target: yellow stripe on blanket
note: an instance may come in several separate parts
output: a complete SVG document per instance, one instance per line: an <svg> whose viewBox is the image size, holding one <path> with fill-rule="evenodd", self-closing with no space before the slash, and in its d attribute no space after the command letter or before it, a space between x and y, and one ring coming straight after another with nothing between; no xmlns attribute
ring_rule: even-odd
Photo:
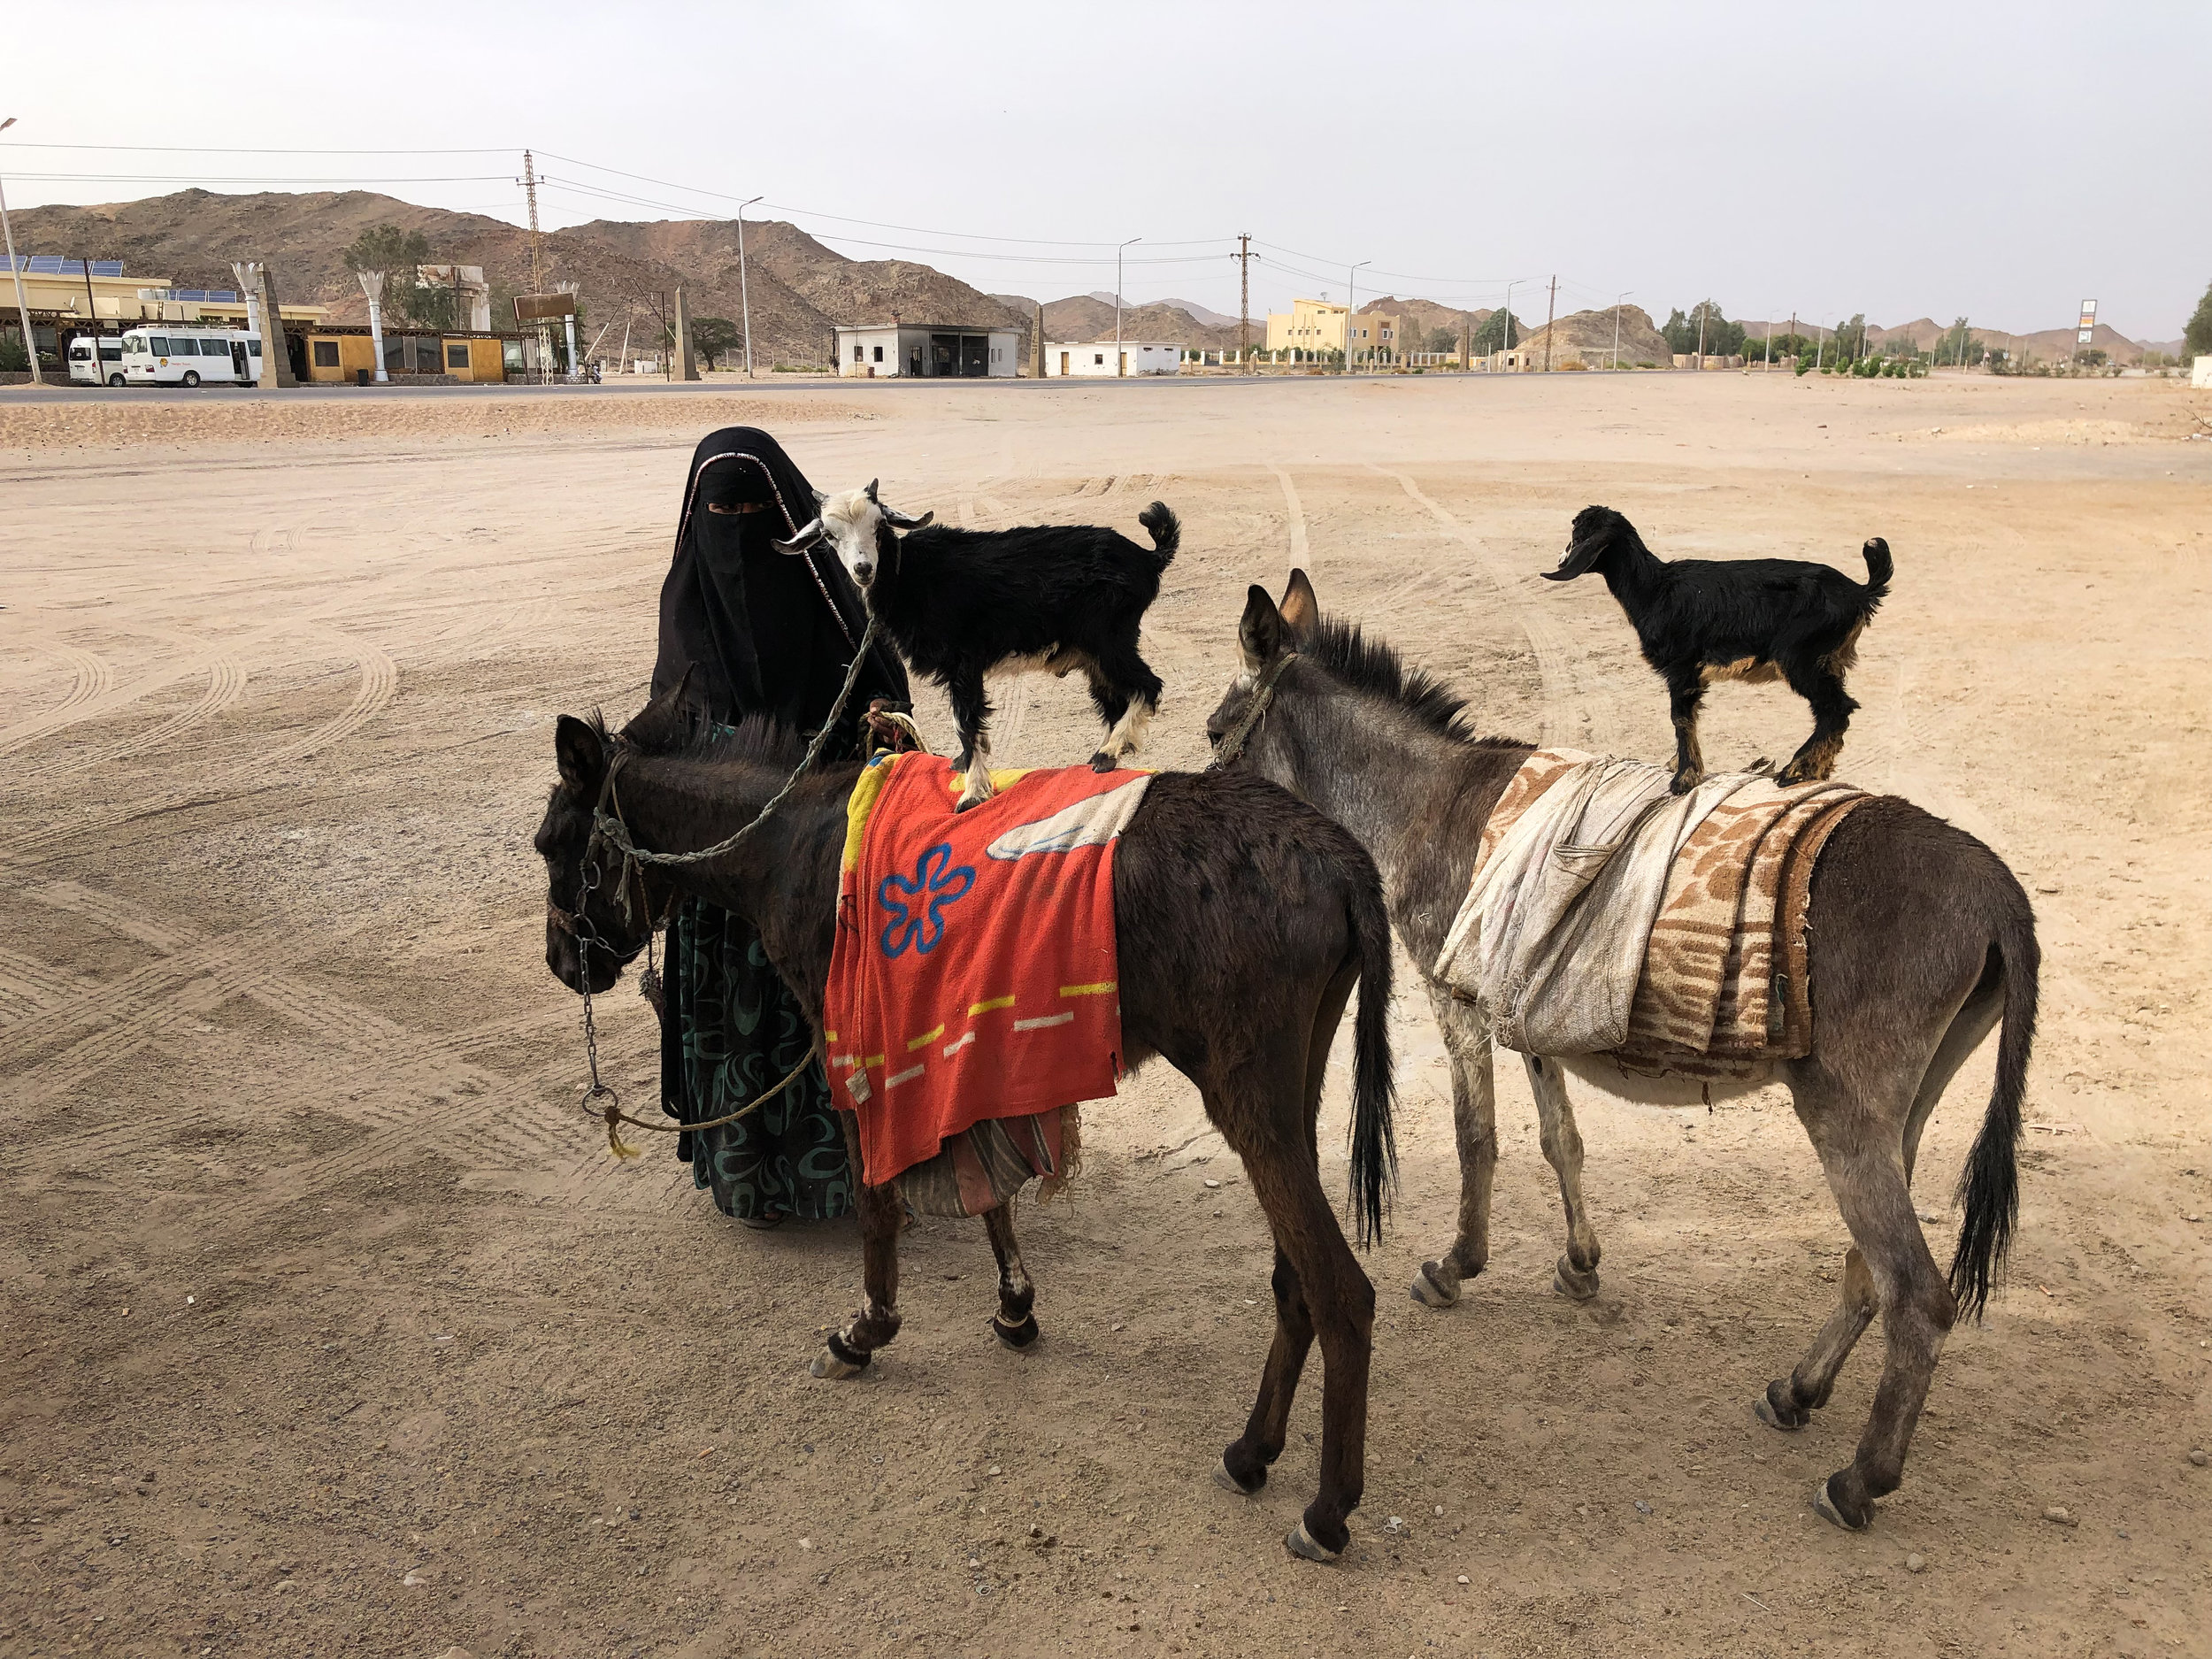
<svg viewBox="0 0 2212 1659"><path fill-rule="evenodd" d="M1114 992L1118 987L1118 982L1107 981L1087 984L1064 986L1059 988L1059 995L1064 998L1105 995Z"/></svg>
<svg viewBox="0 0 2212 1659"><path fill-rule="evenodd" d="M908 1041L906 1046L909 1053L922 1048L942 1036L947 1025L941 1022L932 1030Z"/></svg>
<svg viewBox="0 0 2212 1659"><path fill-rule="evenodd" d="M970 1005L968 1012L971 1017L1000 1009L1014 1007L1017 998L1010 994L978 1002Z"/></svg>

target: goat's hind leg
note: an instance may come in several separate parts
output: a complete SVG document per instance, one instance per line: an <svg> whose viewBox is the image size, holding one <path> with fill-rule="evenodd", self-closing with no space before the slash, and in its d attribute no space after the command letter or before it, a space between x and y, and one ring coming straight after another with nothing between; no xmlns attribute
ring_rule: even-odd
<svg viewBox="0 0 2212 1659"><path fill-rule="evenodd" d="M1092 697L1109 731L1099 749L1089 762L1095 772L1110 772L1141 744L1147 726L1163 695L1164 685L1132 646L1102 650L1090 672Z"/></svg>
<svg viewBox="0 0 2212 1659"><path fill-rule="evenodd" d="M987 723L992 711L981 672L964 671L949 678L947 688L961 743L960 752L954 761L954 770L964 773L964 785L955 809L962 811L994 796L995 791L989 777Z"/></svg>
<svg viewBox="0 0 2212 1659"><path fill-rule="evenodd" d="M1833 773L1851 716L1859 705L1847 695L1843 680L1824 660L1816 664L1789 666L1786 672L1787 682L1809 703L1816 720L1813 732L1776 779L1783 786L1828 780Z"/></svg>
<svg viewBox="0 0 2212 1659"><path fill-rule="evenodd" d="M1479 1005L1458 997L1434 980L1427 981L1432 1010L1444 1041L1452 1073L1454 1125L1462 1183L1455 1240L1440 1259L1424 1262L1410 1287L1411 1298L1427 1307L1440 1309L1454 1305L1460 1298L1463 1282L1481 1273L1488 1258L1487 1227L1497 1155L1493 1053L1487 1017Z"/></svg>
<svg viewBox="0 0 2212 1659"><path fill-rule="evenodd" d="M879 1186L861 1185L858 1189L858 1214L863 1239L865 1303L843 1327L830 1336L810 1368L816 1379L849 1378L867 1369L875 1350L893 1340L902 1324L896 1305L898 1285L897 1239L903 1216L903 1203L895 1182ZM853 1114L841 1111L852 1168L862 1168Z"/></svg>
<svg viewBox="0 0 2212 1659"><path fill-rule="evenodd" d="M1033 1316L1034 1286L1025 1271L1013 1226L1014 1200L1010 1197L1003 1203L985 1214L984 1218L999 1270L999 1309L991 1320L993 1333L1005 1346L1020 1351L1035 1343L1041 1332Z"/></svg>

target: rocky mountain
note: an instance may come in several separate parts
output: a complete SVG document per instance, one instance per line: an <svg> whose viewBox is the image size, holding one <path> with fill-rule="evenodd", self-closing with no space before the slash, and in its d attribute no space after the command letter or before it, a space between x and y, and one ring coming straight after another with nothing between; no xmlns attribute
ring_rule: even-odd
<svg viewBox="0 0 2212 1659"><path fill-rule="evenodd" d="M1576 362L1591 368L1610 366L1615 357L1616 311L1609 307L1558 317L1548 331L1540 326L1532 328L1517 342L1520 348L1535 352L1540 361L1548 335L1553 368ZM1672 351L1642 308L1623 305L1618 311L1618 360L1624 367L1647 363L1663 370L1672 366Z"/></svg>
<svg viewBox="0 0 2212 1659"><path fill-rule="evenodd" d="M689 220L637 223L599 221L545 234L540 241L542 280L578 282L586 345L603 336L603 352L616 355L626 329L634 353L650 349L679 285L693 314L739 319L749 297L757 363L822 363L833 350L834 324L907 319L1013 326L1026 353L1028 317L928 266L902 261L849 261L785 222L748 222L745 281L741 289L734 221ZM336 321L365 321L367 303L342 260L342 250L364 231L384 222L426 235L435 260L482 265L495 290L495 322L512 326L506 296L530 288L530 234L502 220L412 204L368 191L219 196L196 189L132 203L35 208L12 215L19 249L124 262L126 272L183 288L232 288L231 259L265 259L286 302L329 304Z"/></svg>

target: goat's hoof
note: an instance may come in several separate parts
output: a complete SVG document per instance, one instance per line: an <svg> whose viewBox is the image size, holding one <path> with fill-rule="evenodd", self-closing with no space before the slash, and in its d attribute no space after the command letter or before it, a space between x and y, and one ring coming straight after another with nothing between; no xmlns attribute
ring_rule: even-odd
<svg viewBox="0 0 2212 1659"><path fill-rule="evenodd" d="M1455 1279L1448 1284L1443 1278L1444 1265L1440 1261L1424 1262L1410 1287L1411 1300L1433 1310L1455 1306L1461 1296L1460 1283Z"/></svg>
<svg viewBox="0 0 2212 1659"><path fill-rule="evenodd" d="M1213 1478L1216 1484L1225 1490L1244 1497L1255 1496L1264 1486L1267 1479L1267 1469L1264 1463L1258 1465L1248 1486L1240 1480L1230 1469L1225 1455L1218 1462Z"/></svg>
<svg viewBox="0 0 2212 1659"><path fill-rule="evenodd" d="M1871 1517L1870 1511L1863 1519L1849 1519L1835 1502L1831 1490L1836 1477L1832 1475L1817 1487L1812 1502L1816 1511L1841 1530L1853 1532L1864 1532L1870 1526Z"/></svg>
<svg viewBox="0 0 2212 1659"><path fill-rule="evenodd" d="M1036 1342L1040 1334L1040 1329L1033 1315L1025 1315L1018 1323L1008 1324L1000 1315L994 1315L990 1322L993 1333L1005 1347L1018 1351L1025 1349Z"/></svg>
<svg viewBox="0 0 2212 1659"><path fill-rule="evenodd" d="M1778 1379L1770 1383L1755 1404L1755 1413L1762 1423L1779 1432L1793 1432L1806 1425L1810 1420L1810 1409L1796 1405L1789 1397L1790 1391L1786 1382Z"/></svg>
<svg viewBox="0 0 2212 1659"><path fill-rule="evenodd" d="M856 1376L865 1370L871 1362L872 1356L863 1355L856 1360L841 1356L837 1349L840 1346L833 1337L831 1343L816 1356L810 1367L810 1375L817 1379L842 1379Z"/></svg>
<svg viewBox="0 0 2212 1659"><path fill-rule="evenodd" d="M1341 1558L1341 1549L1330 1549L1314 1539L1302 1519L1286 1535L1285 1545L1289 1553L1303 1559L1325 1564L1334 1563Z"/></svg>
<svg viewBox="0 0 2212 1659"><path fill-rule="evenodd" d="M1684 769L1677 772L1671 781L1670 789L1671 794L1678 796L1687 794L1698 787L1702 781L1701 770Z"/></svg>
<svg viewBox="0 0 2212 1659"><path fill-rule="evenodd" d="M1578 1302L1589 1300L1596 1295L1599 1288L1599 1276L1594 1269L1586 1271L1577 1268L1569 1257L1563 1256L1556 1263L1554 1284L1555 1292L1565 1298Z"/></svg>
<svg viewBox="0 0 2212 1659"><path fill-rule="evenodd" d="M1094 753L1089 762L1091 769L1097 773L1109 773L1116 769L1118 763L1114 757L1102 750Z"/></svg>

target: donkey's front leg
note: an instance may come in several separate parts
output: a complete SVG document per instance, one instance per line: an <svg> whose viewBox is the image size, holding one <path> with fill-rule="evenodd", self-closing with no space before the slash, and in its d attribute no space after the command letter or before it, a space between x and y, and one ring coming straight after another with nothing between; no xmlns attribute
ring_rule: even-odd
<svg viewBox="0 0 2212 1659"><path fill-rule="evenodd" d="M898 1282L897 1240L903 1215L903 1202L895 1182L872 1187L862 1182L858 1188L858 1215L864 1242L864 1305L841 1330L831 1335L810 1368L817 1379L855 1376L869 1365L874 1350L895 1339L902 1323L896 1306ZM851 1168L856 1173L863 1169L854 1114L841 1110Z"/></svg>
<svg viewBox="0 0 2212 1659"><path fill-rule="evenodd" d="M1452 1071L1455 1127L1461 1175L1461 1195L1456 1240L1441 1259L1425 1262L1411 1286L1412 1299L1432 1308L1449 1307L1459 1300L1463 1280L1480 1273L1488 1260L1487 1224L1497 1154L1492 1047L1487 1016L1479 1004L1460 999L1434 979L1427 981L1433 1013L1442 1035Z"/></svg>
<svg viewBox="0 0 2212 1659"><path fill-rule="evenodd" d="M1025 1271L1013 1226L1014 1201L1010 1196L1004 1203L985 1213L984 1219L998 1265L1000 1308L991 1321L994 1334L1006 1346L1019 1350L1033 1345L1041 1333L1033 1313L1034 1286Z"/></svg>
<svg viewBox="0 0 2212 1659"><path fill-rule="evenodd" d="M1568 1226L1568 1249L1556 1264L1554 1288L1563 1296L1580 1302L1594 1297L1600 1286L1596 1270L1601 1255L1597 1237L1588 1220L1581 1185L1584 1148L1564 1085L1564 1075L1556 1060L1525 1055L1524 1061L1540 1114L1540 1137L1543 1153L1557 1172Z"/></svg>

